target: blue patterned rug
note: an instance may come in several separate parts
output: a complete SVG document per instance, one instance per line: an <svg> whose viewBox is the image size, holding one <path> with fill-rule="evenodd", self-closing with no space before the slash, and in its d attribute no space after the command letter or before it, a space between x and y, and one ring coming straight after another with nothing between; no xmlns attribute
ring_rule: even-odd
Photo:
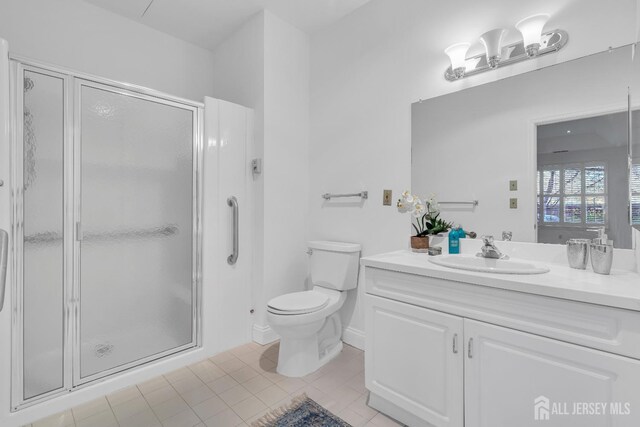
<svg viewBox="0 0 640 427"><path fill-rule="evenodd" d="M324 408L305 394L294 398L290 404L275 410L267 414L258 420L252 423L252 427L351 427L350 425Z"/></svg>

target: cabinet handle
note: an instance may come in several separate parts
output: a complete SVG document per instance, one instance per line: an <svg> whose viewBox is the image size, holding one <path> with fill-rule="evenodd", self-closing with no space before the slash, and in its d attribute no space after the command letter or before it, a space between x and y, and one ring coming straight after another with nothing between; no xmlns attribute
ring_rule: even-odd
<svg viewBox="0 0 640 427"><path fill-rule="evenodd" d="M454 354L457 354L458 352L458 334L454 334L453 339L452 349Z"/></svg>
<svg viewBox="0 0 640 427"><path fill-rule="evenodd" d="M473 357L473 349L472 351L473 345L473 338L471 338L469 339L468 348L468 357L471 358Z"/></svg>
<svg viewBox="0 0 640 427"><path fill-rule="evenodd" d="M81 221L80 223L79 221L75 223L76 238L76 242L77 241L81 242L83 239L83 233Z"/></svg>

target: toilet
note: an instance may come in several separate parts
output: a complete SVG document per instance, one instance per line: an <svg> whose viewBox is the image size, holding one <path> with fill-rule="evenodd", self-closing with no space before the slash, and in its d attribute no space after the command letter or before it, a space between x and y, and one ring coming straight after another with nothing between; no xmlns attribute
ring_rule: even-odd
<svg viewBox="0 0 640 427"><path fill-rule="evenodd" d="M348 291L357 287L360 254L361 248L360 244L323 241L311 241L308 245L309 250L311 290L286 294L273 298L268 302L267 315L269 325L281 337L277 370L279 374L291 377L301 377L313 372L339 354L342 349L342 327L339 310L343 306Z"/></svg>

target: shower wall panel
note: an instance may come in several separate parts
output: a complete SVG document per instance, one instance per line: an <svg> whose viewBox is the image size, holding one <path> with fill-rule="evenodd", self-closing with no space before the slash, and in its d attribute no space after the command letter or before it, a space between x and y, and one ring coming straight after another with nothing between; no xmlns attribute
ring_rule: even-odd
<svg viewBox="0 0 640 427"><path fill-rule="evenodd" d="M65 115L64 102L65 80L60 76L25 70L22 75L23 89L23 135L22 166L23 222L22 267L21 272L23 280L23 359L24 369L23 398L28 399L63 387L63 355L64 311L65 303L63 265L64 267L63 242L64 189L63 166L65 131Z"/></svg>

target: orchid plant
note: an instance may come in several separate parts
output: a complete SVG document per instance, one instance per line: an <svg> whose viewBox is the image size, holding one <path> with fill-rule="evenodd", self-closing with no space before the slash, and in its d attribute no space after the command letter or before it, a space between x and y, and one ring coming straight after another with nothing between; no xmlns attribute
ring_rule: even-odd
<svg viewBox="0 0 640 427"><path fill-rule="evenodd" d="M397 208L400 213L411 213L415 219L415 223L411 223L416 232L416 237L423 237L448 231L452 227L452 223L447 222L439 218L440 213L437 201L434 195L427 199L423 200L407 191L405 191L397 203Z"/></svg>

